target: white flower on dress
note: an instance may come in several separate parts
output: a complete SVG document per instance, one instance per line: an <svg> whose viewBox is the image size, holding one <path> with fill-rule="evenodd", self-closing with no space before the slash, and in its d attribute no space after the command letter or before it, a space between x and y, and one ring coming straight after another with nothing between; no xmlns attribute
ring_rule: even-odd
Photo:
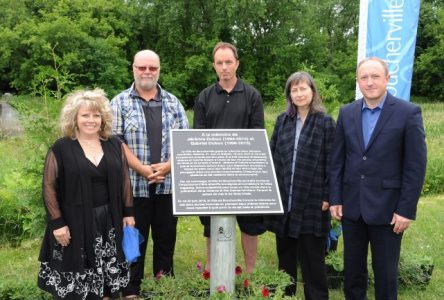
<svg viewBox="0 0 444 300"><path fill-rule="evenodd" d="M115 240L115 232L113 227L109 232L107 241L103 243L103 237L97 237L94 244L95 262L95 267L86 269L82 273L78 272L59 272L51 268L48 262L42 262L39 273L39 277L44 280L45 284L60 297L63 298L72 293L78 295L80 299L85 300L89 294L94 294L103 298L104 286L106 286L113 292L117 292L122 288L127 286L129 282L129 266L126 262L118 263L116 256L117 250Z"/></svg>

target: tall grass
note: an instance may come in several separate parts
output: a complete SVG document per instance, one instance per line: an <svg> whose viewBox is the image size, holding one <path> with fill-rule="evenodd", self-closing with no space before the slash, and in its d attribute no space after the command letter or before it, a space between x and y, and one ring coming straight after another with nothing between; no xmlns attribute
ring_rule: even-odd
<svg viewBox="0 0 444 300"><path fill-rule="evenodd" d="M57 138L57 121L61 102L49 98L44 101L40 98L32 97L16 97L10 103L20 112L20 120L25 130L25 135L11 139L0 139L0 159L1 163L0 174L0 241L19 245L23 239L40 235L43 229L45 220L41 197L41 180L44 157L50 145Z"/></svg>
<svg viewBox="0 0 444 300"><path fill-rule="evenodd" d="M434 193L444 193L444 103L422 103L424 125L426 133L426 140L428 153L428 157L426 177L425 185L423 190L425 194Z"/></svg>

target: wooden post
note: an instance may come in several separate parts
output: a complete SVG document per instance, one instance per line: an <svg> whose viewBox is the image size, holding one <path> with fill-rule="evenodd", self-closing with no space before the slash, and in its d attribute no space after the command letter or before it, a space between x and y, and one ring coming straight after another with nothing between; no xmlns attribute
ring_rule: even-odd
<svg viewBox="0 0 444 300"><path fill-rule="evenodd" d="M235 269L236 245L236 217L231 215L227 216L221 215L219 216L211 216L211 266L210 289L211 294L217 293L217 288L223 285L227 293L234 293Z"/></svg>

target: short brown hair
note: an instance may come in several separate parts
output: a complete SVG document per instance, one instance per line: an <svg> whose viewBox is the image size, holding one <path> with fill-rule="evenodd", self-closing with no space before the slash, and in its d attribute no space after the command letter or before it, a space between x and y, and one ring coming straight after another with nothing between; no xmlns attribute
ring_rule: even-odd
<svg viewBox="0 0 444 300"><path fill-rule="evenodd" d="M105 93L102 89L97 88L93 90L80 90L70 93L67 97L60 116L60 126L64 136L73 139L77 138L76 124L78 112L81 106L85 106L93 111L98 111L101 115L101 127L99 133L100 138L106 139L112 134L112 115L110 105Z"/></svg>
<svg viewBox="0 0 444 300"><path fill-rule="evenodd" d="M225 42L218 42L215 46L212 53L213 57L213 61L214 60L215 52L220 49L223 48L228 48L232 50L234 55L237 61L238 59L238 55L236 47L233 44Z"/></svg>
<svg viewBox="0 0 444 300"><path fill-rule="evenodd" d="M390 75L389 74L389 70L386 62L381 59L382 58L376 57L370 57L362 60L358 63L356 70L356 77L358 77L358 71L361 65L366 62L369 61L373 61L371 60L378 62L382 65L386 76Z"/></svg>

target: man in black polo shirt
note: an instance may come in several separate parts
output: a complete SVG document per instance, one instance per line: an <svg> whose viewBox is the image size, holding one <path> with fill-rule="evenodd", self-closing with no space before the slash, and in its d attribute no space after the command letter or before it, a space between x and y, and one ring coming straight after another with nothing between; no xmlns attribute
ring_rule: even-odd
<svg viewBox="0 0 444 300"><path fill-rule="evenodd" d="M260 93L253 87L247 84L237 77L236 73L239 63L236 47L230 43L220 42L213 48L213 66L217 74L219 81L201 91L194 107L194 129L260 129L264 128L264 115L262 101ZM265 231L261 216L238 216L237 219L241 232L241 240L244 256L246 268L246 272L251 273L255 265L258 241L257 236ZM201 217L201 222L204 226L204 234L207 238L207 263L206 267L209 271L210 265L210 217Z"/></svg>

